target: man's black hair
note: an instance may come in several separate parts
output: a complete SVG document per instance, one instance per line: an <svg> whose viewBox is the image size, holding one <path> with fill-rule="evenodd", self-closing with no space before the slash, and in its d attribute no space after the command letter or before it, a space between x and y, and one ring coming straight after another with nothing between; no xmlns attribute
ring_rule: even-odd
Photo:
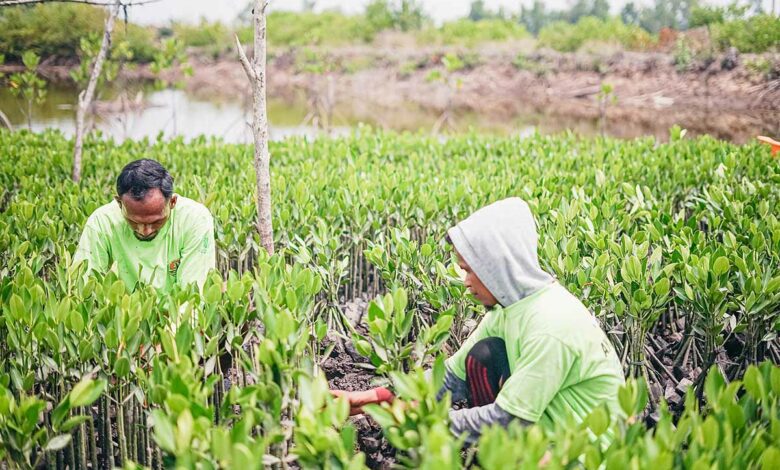
<svg viewBox="0 0 780 470"><path fill-rule="evenodd" d="M116 186L118 196L121 197L127 194L135 200L142 200L146 195L148 191L155 188L159 188L165 198L168 199L173 195L173 178L163 166L159 162L149 159L140 159L127 164L123 169L117 179Z"/></svg>

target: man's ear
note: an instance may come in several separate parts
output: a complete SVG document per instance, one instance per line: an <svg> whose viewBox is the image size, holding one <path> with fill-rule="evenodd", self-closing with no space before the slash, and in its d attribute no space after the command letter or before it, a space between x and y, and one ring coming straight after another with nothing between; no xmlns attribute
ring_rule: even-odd
<svg viewBox="0 0 780 470"><path fill-rule="evenodd" d="M172 210L174 208L176 204L178 199L178 195L174 194L171 197L170 206Z"/></svg>

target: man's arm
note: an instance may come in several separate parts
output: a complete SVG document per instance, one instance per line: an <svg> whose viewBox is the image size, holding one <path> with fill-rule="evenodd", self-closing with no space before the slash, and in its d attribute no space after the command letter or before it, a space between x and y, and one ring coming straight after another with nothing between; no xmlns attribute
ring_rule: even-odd
<svg viewBox="0 0 780 470"><path fill-rule="evenodd" d="M522 347L519 358L515 360L515 366L512 374L501 389L495 403L484 406L461 410L450 411L450 429L457 435L466 434L466 442L472 443L478 439L483 427L495 424L506 426L513 420L518 419L524 424L530 424L538 421L549 404L565 383L575 359L574 355L570 349L556 338L544 335L529 339Z"/></svg>
<svg viewBox="0 0 780 470"><path fill-rule="evenodd" d="M507 412L495 403L487 405L465 409L455 410L450 410L449 415L451 432L457 436L465 434L467 444L474 444L479 438L483 428L493 425L499 425L506 428L512 421L517 420L524 425L528 425L532 424L531 422L518 418Z"/></svg>
<svg viewBox="0 0 780 470"><path fill-rule="evenodd" d="M441 400L447 391L451 391L451 401L452 403L467 399L467 389L465 380L461 379L454 374L449 368L445 366L445 372L444 381L436 396L437 400ZM430 382L432 379L432 369L427 369L425 372L426 377Z"/></svg>
<svg viewBox="0 0 780 470"><path fill-rule="evenodd" d="M494 321L496 315L502 312L494 310L489 310L482 319L475 329L461 346L458 351L445 361L448 374L451 372L454 377L464 382L464 391L465 387L466 370L465 367L466 358L473 347L477 342L490 336ZM455 396L455 390L449 389L453 391L453 401L456 401ZM445 384L447 384L447 377L445 377Z"/></svg>
<svg viewBox="0 0 780 470"><path fill-rule="evenodd" d="M197 282L199 288L203 287L209 271L215 268L216 262L213 218L209 212L204 210L204 215L199 218L186 237L181 254L181 259L178 271L178 275L181 285L186 285Z"/></svg>
<svg viewBox="0 0 780 470"><path fill-rule="evenodd" d="M80 237L79 243L74 255L73 264L75 265L84 260L88 265L87 272L94 271L105 273L110 267L110 255L106 236L102 233L98 227L95 219L91 216L87 221Z"/></svg>

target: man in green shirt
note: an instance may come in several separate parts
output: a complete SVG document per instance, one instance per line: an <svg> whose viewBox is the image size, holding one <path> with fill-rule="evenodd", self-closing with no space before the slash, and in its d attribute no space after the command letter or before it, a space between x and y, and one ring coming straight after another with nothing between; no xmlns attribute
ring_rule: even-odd
<svg viewBox="0 0 780 470"><path fill-rule="evenodd" d="M454 401L467 400L470 407L450 412L450 428L457 435L466 435L467 442L475 442L483 427L495 424L506 426L513 420L550 427L571 419L581 423L595 407L605 404L614 411L618 410L617 392L624 381L622 368L614 349L595 318L578 299L539 266L537 254L537 235L535 221L528 205L519 198L509 198L482 208L449 230L447 237L455 249L461 269L465 272L464 285L488 310L481 322L457 352L446 361L445 383L440 395L449 390ZM390 400L393 396L385 388L360 392L334 392L348 396L354 412L359 412L362 405Z"/></svg>
<svg viewBox="0 0 780 470"><path fill-rule="evenodd" d="M173 178L161 164L151 159L142 159L127 164L117 178L115 199L94 211L87 220L74 257L74 262L86 261L89 270L103 273L113 269L131 290L140 282L152 285L160 292L166 293L175 285L197 284L202 287L208 272L215 267L214 225L210 212L202 204L174 193Z"/></svg>

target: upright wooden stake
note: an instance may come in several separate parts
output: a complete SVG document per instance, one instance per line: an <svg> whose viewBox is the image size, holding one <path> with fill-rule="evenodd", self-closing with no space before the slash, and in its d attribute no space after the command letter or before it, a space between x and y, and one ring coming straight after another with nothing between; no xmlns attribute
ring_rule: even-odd
<svg viewBox="0 0 780 470"><path fill-rule="evenodd" d="M255 147L254 158L254 163L256 175L257 199L257 229L260 235L261 244L270 255L274 253L272 218L271 214L270 159L268 148L268 129L266 103L266 9L268 5L268 0L254 0L253 16L254 30L254 54L251 64L248 59L236 35L236 43L241 63L252 87L253 95L253 118L252 127Z"/></svg>

